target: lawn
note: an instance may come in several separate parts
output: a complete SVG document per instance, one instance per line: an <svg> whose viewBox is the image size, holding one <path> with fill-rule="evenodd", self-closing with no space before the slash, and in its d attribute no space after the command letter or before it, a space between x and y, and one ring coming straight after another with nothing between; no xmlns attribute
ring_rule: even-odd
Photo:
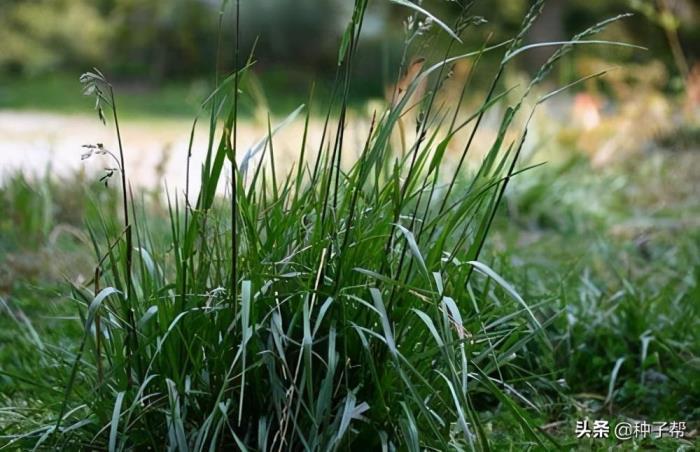
<svg viewBox="0 0 700 452"><path fill-rule="evenodd" d="M156 120L161 119L190 119L197 114L201 102L213 89L214 81L204 78L198 80L186 81L148 82L125 79L115 83L119 92L119 107L121 115L128 119ZM76 73L60 72L26 78L0 74L0 109L7 110L52 112L68 114L83 114L95 105L93 99L81 96L81 87ZM275 115L286 114L307 100L309 88L313 85L305 73L271 67L262 72L251 75L252 85L256 88L247 92L248 96L241 106L241 115L250 117L260 105ZM330 82L321 76L313 84L316 97L319 103L328 101L330 97ZM379 94L364 89L349 102L355 107L361 107L368 98Z"/></svg>
<svg viewBox="0 0 700 452"><path fill-rule="evenodd" d="M543 427L562 444L599 448L616 443L602 440L575 440L575 421L589 418L623 422L633 420L666 421L698 419L700 396L700 314L700 232L700 206L695 197L700 159L695 151L656 150L637 167L618 165L602 170L594 168L581 156L566 164L548 164L519 175L496 218L491 240L482 259L507 280L547 324L543 329L548 347L528 346L508 357L505 365L519 370L512 384L528 402L523 404L534 427ZM92 181L28 180L17 176L0 189L5 214L1 226L2 297L0 374L3 390L3 435L9 438L21 431L29 417L37 427L53 418L52 400L60 400L70 370L55 363L72 359L75 348L83 336L84 309L69 289L71 284L86 284L95 268L85 224L99 224L103 214L118 215L118 193ZM495 447L527 447L528 437L511 414L485 393L473 400ZM476 311L468 310L480 325L483 317L512 315L514 302L492 282L478 281L475 287L488 293L487 302ZM674 450L691 446L698 438L685 440L655 439L628 441L623 444ZM148 201L151 228L166 235L167 207L156 198ZM669 200L667 184L682 189ZM618 191L609 188L622 180L624 184ZM688 435L698 424L689 423Z"/></svg>
<svg viewBox="0 0 700 452"><path fill-rule="evenodd" d="M59 73L37 77L0 77L0 109L53 111L64 113L86 113L94 104L93 100L82 96L79 81L74 74ZM134 85L124 87L124 93L120 103L126 116L135 117L192 117L196 111L199 98L207 93L207 82L201 84L191 83L172 83L155 88L147 85L140 86Z"/></svg>

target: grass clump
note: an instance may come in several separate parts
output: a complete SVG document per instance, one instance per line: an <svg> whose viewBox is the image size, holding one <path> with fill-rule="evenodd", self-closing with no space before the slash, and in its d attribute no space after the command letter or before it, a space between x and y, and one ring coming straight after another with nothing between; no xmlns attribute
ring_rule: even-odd
<svg viewBox="0 0 700 452"><path fill-rule="evenodd" d="M480 22L469 15L469 5L451 26L411 2L396 2L410 7L407 44L431 27L453 38L449 50L395 93L388 109L374 113L366 140L350 167L340 165L349 148L344 141L355 59L367 1L358 0L339 51L337 76L318 150L309 148L305 129L296 168L284 175L276 170L272 125L267 138L243 155L237 141L239 99L252 61L222 81L202 105L202 115L209 113L209 146L200 172L201 192L190 194L190 150L184 196L169 195L166 233L131 194L121 141L114 155L121 187L120 214L97 212L89 230L96 261L91 282L72 285L72 300L78 304L82 330L75 346L45 354L43 360L65 377L65 390L44 393L37 407L16 406L4 412L8 445L117 450L139 449L202 450L325 450L365 448L391 450L486 450L495 444L493 419L509 419L515 447L555 448L563 445L542 428L539 406L561 397L562 387L540 372L552 369L558 345L549 334L561 309L549 300L529 304L502 276L479 259L509 182L522 171L517 163L527 135L527 123L518 131L516 118L533 86L543 80L555 62L575 45L603 43L588 39L609 22L601 23L565 42L524 45L522 40L543 6L536 1L513 40L455 56L451 52L471 25ZM485 113L500 101L500 79L506 65L523 52L546 44L559 48L515 103L504 110L498 135L476 171L469 172L465 162ZM481 105L461 124L456 121L460 104L449 107L436 103L436 94L456 60L479 57L485 52L503 52L501 64ZM113 121L120 137L116 101L111 84L98 70L82 76L88 94L95 96L100 119ZM410 110L418 111L413 142L398 150L392 144ZM458 131L470 127L470 138L453 165L446 165L446 149ZM415 105L408 105L421 82L430 87ZM215 194L226 183L228 194L222 198Z"/></svg>

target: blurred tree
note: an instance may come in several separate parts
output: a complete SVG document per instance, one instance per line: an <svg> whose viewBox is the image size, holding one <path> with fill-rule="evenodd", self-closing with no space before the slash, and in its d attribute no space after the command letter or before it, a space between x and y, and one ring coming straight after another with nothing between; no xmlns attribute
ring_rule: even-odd
<svg viewBox="0 0 700 452"><path fill-rule="evenodd" d="M528 38L528 43L562 41L568 39L564 20L567 4L567 0L549 0L546 5L537 21L530 32ZM542 47L531 50L526 61L528 71L535 72L557 49L553 47Z"/></svg>
<svg viewBox="0 0 700 452"><path fill-rule="evenodd" d="M96 64L121 78L148 78L156 82L164 79L208 76L212 72L217 51L217 32L221 0L0 0L0 72L34 74L62 68L76 72ZM643 13L609 28L605 37L624 40L649 47L649 52L628 52L622 56L638 62L660 59L675 71L691 65L700 52L699 0L547 0L543 15L533 28L529 40L556 40L573 34L607 17L634 9ZM246 57L255 43L259 71L283 67L286 74L312 72L319 76L332 73L337 55L338 39L349 17L352 0L241 0L242 52ZM379 79L385 59L400 46L402 21L411 13L407 8L390 4L388 0L375 0L370 3L374 9L366 19L362 69L368 73L366 79ZM523 15L533 0L477 0L472 13L486 18L490 22L482 27L470 29L464 38L466 48L477 48L491 34L491 43L506 39L516 32ZM230 0L224 17L222 41L222 71L233 68L234 29L233 8L234 0ZM469 0L412 0L433 11L447 22ZM528 68L537 66L547 55L548 49L534 52L519 60ZM602 52L601 48L591 47L579 50L575 54ZM443 45L447 40L442 36L438 44ZM689 60L685 65L679 56Z"/></svg>
<svg viewBox="0 0 700 452"><path fill-rule="evenodd" d="M110 47L110 53L116 58L111 62L112 70L123 75L146 75L155 81L167 78L179 78L200 74L206 68L212 67L211 62L216 51L217 17L216 11L206 2L192 0L109 0L102 3L108 13L110 25L115 32Z"/></svg>
<svg viewBox="0 0 700 452"><path fill-rule="evenodd" d="M62 65L75 64L94 64L101 61L110 38L110 31L104 18L99 14L90 0L38 0L32 1L10 0L1 0L0 5L0 67L13 72L36 73L50 70Z"/></svg>
<svg viewBox="0 0 700 452"><path fill-rule="evenodd" d="M254 2L242 2L241 11L242 35L249 49L257 39L256 53L263 64L269 63L316 67L335 63L338 41L352 12L352 2L337 0L259 0Z"/></svg>

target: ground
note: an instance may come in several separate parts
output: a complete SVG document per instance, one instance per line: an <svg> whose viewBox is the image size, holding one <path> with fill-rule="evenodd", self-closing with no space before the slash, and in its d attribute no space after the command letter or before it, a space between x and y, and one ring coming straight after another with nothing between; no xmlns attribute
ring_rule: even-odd
<svg viewBox="0 0 700 452"><path fill-rule="evenodd" d="M538 306L548 322L547 334L554 347L553 355L522 357L535 368L552 373L536 376L542 387L534 396L541 410L532 413L536 422L554 436L582 447L598 447L615 441L596 439L574 442L576 421L610 420L612 426L625 422L686 421L685 440L633 440L636 445L675 449L697 441L700 370L698 356L700 341L700 286L700 206L697 201L700 158L696 148L660 146L635 160L595 169L586 157L573 155L563 161L533 168L518 176L508 192L489 241L486 261L506 277L530 304ZM0 355L0 378L3 382L3 405L31 408L37 386L31 375L43 374L39 387L59 392L67 369L45 370L42 354L34 351L35 341L16 336L17 324L31 325L27 334L39 336L46 348L71 347L82 334L76 306L69 295L69 285L87 281L94 269L83 221L95 218L90 197L109 211L118 208L115 195L88 175L83 182L65 176L40 179L7 178L1 191L5 214L0 222L0 261L3 269L0 286L3 351ZM509 415L498 412L484 415L500 435L509 430ZM79 130L81 118L60 120ZM151 210L153 216L165 215L164 205ZM501 439L511 446L519 441L507 435ZM28 125L38 118L27 116ZM162 203L157 196L150 203Z"/></svg>

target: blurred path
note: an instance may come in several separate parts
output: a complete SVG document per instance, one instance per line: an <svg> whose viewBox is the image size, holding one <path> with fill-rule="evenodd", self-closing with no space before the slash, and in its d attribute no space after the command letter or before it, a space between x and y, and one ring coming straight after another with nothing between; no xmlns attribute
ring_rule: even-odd
<svg viewBox="0 0 700 452"><path fill-rule="evenodd" d="M83 162L80 157L85 151L83 144L103 143L110 149L116 151L116 138L112 128L104 126L92 116L64 115L49 113L2 111L0 115L0 177L5 177L10 173L20 170L31 175L41 175L47 170L60 176L64 176L83 169L91 173L96 173L106 166L115 166L106 158L96 156ZM155 123L132 123L128 121L123 125L125 142L128 147L127 157L130 169L135 172L129 176L137 183L149 184L155 173L144 172L145 167L154 167L163 157L164 151L169 147L182 145L184 137L183 132L186 122L174 121L159 121Z"/></svg>
<svg viewBox="0 0 700 452"><path fill-rule="evenodd" d="M116 166L107 157L94 155L86 160L81 160L81 156L86 150L81 145L100 143L117 154L118 149L115 132L111 123L104 127L93 115L68 115L38 112L0 111L0 182L10 174L21 170L29 175L40 176L49 171L58 176L68 176L82 170L96 177L100 176L104 168ZM148 188L161 188L166 180L170 189L184 190L186 171L186 158L191 125L189 120L156 119L120 120L123 138L128 177L133 185ZM303 111L296 120L279 131L273 138L275 157L281 170L289 167L299 151L303 133ZM192 171L192 186L196 191L200 166L204 158L207 146L208 123L198 127L193 148ZM238 128L238 139L241 153L266 136L267 128L250 121L242 121ZM309 153L314 154L320 140L321 123L313 119L309 134ZM346 135L346 144L354 147L354 134ZM273 127L284 119L273 119Z"/></svg>
<svg viewBox="0 0 700 452"><path fill-rule="evenodd" d="M82 115L29 111L0 110L0 182L10 174L20 171L33 176L41 176L48 171L57 176L70 176L80 170L100 178L104 169L116 166L108 157L95 155L86 160L80 158L86 151L82 145L101 143L114 153L119 153L114 127L109 121L105 127L98 119L96 114ZM187 119L156 118L120 119L128 177L133 186L148 188L161 188L166 180L170 189L184 189L186 176L186 159L192 121ZM293 121L279 130L273 137L275 161L279 171L285 175L293 164L297 164L304 132L305 111L302 110ZM344 133L343 164L348 166L356 160L364 147L371 117L361 112L350 112ZM239 163L247 150L265 138L268 132L267 118L261 119L245 118L238 125ZM489 149L500 124L500 112L496 109L487 114L474 144L476 149L469 154L478 161L483 152ZM192 159L192 188L196 191L199 180L199 169L204 159L208 143L208 121L200 121L195 136ZM306 154L307 161L315 161L323 130L323 118L312 116L309 123ZM448 148L447 157L460 154L470 129L466 128L456 135ZM415 141L414 118L408 114L403 120L406 136L404 142L409 146ZM332 145L338 123L332 118L324 146ZM400 153L402 142L396 133L392 138L395 149ZM273 130L285 120L285 116L271 119ZM382 105L372 105L373 111L381 111Z"/></svg>

